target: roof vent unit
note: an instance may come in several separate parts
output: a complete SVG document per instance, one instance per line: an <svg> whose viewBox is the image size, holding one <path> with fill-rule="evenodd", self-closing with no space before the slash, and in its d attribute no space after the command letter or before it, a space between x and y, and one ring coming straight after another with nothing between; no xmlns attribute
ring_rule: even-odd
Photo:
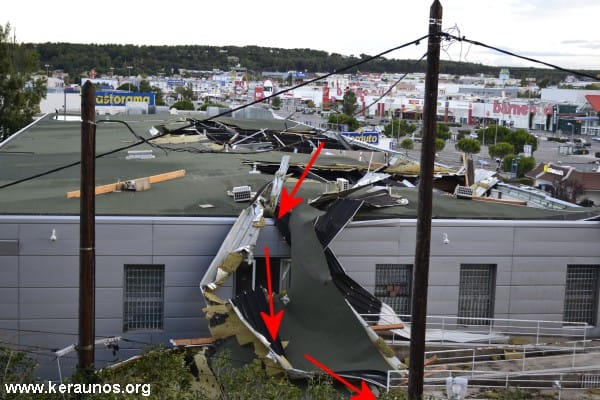
<svg viewBox="0 0 600 400"><path fill-rule="evenodd" d="M249 186L239 186L237 187L233 187L232 191L233 197L235 202L244 202L251 201L252 196L251 195L251 187Z"/></svg>
<svg viewBox="0 0 600 400"><path fill-rule="evenodd" d="M153 154L153 150L149 149L147 150L129 150L126 157L127 160L132 159L152 159L156 157Z"/></svg>
<svg viewBox="0 0 600 400"><path fill-rule="evenodd" d="M350 187L349 182L347 179L343 178L337 178L336 181L336 183L340 192L343 191L348 190Z"/></svg>
<svg viewBox="0 0 600 400"><path fill-rule="evenodd" d="M124 182L123 187L124 190L132 191L136 191L137 186L135 180L128 180Z"/></svg>
<svg viewBox="0 0 600 400"><path fill-rule="evenodd" d="M472 199L473 195L473 190L471 187L465 186L456 186L455 191L454 193L457 198L462 199Z"/></svg>

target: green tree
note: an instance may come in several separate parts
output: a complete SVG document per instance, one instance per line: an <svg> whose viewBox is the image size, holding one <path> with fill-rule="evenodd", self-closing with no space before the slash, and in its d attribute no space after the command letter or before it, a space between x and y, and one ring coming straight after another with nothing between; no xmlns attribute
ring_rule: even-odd
<svg viewBox="0 0 600 400"><path fill-rule="evenodd" d="M0 141L32 122L34 115L38 112L41 99L45 97L46 91L46 78L35 78L34 74L40 69L37 52L27 49L23 44L17 44L15 39L10 38L11 30L10 23L5 26L0 25Z"/></svg>
<svg viewBox="0 0 600 400"><path fill-rule="evenodd" d="M414 143L412 139L408 138L405 138L400 144L400 146L401 148L406 150L406 154L408 155L408 150L412 150L414 147Z"/></svg>
<svg viewBox="0 0 600 400"><path fill-rule="evenodd" d="M139 91L138 87L137 86L130 83L125 83L116 88L119 90L135 92Z"/></svg>
<svg viewBox="0 0 600 400"><path fill-rule="evenodd" d="M435 151L437 152L441 152L445 147L446 141L440 138L436 138L435 141Z"/></svg>
<svg viewBox="0 0 600 400"><path fill-rule="evenodd" d="M437 123L436 126L436 137L440 138L444 140L447 140L451 138L450 127L446 124L441 123Z"/></svg>
<svg viewBox="0 0 600 400"><path fill-rule="evenodd" d="M330 124L337 125L339 130L340 125L345 124L348 126L348 131L355 131L360 125L357 119L353 116L342 113L335 113L330 115L328 121Z"/></svg>
<svg viewBox="0 0 600 400"><path fill-rule="evenodd" d="M535 166L535 159L532 157L519 156L517 164L517 177L523 177L525 173L531 171ZM512 167L513 161L517 156L512 154L505 157L503 165L505 171L512 171Z"/></svg>
<svg viewBox="0 0 600 400"><path fill-rule="evenodd" d="M502 142L495 145L490 145L488 149L490 157L504 159L508 155L515 153L513 144Z"/></svg>
<svg viewBox="0 0 600 400"><path fill-rule="evenodd" d="M170 108L172 109L174 108L178 110L195 110L194 106L192 102L188 100L180 100L173 104Z"/></svg>
<svg viewBox="0 0 600 400"><path fill-rule="evenodd" d="M227 108L227 106L223 104L219 103L205 102L197 109L200 111L206 111L208 107L212 107Z"/></svg>
<svg viewBox="0 0 600 400"><path fill-rule="evenodd" d="M192 88L192 84L188 83L186 87L179 85L175 87L175 92L179 95L181 100L187 100L189 101L194 100L195 96Z"/></svg>
<svg viewBox="0 0 600 400"><path fill-rule="evenodd" d="M470 158L472 158L472 155L480 152L481 148L480 142L476 139L467 137L462 139L457 142L455 146L457 150L461 151L469 155Z"/></svg>
<svg viewBox="0 0 600 400"><path fill-rule="evenodd" d="M355 93L351 90L347 90L343 97L342 106L342 112L347 115L353 116L356 111L357 107L357 98Z"/></svg>
<svg viewBox="0 0 600 400"><path fill-rule="evenodd" d="M537 82L537 86L541 89L541 88L545 88L549 85L551 81L550 78L546 77L543 78L538 80Z"/></svg>
<svg viewBox="0 0 600 400"><path fill-rule="evenodd" d="M271 98L271 104L272 108L277 109L279 109L281 106L282 101L281 100L279 96L278 96Z"/></svg>
<svg viewBox="0 0 600 400"><path fill-rule="evenodd" d="M489 144L496 144L502 142L508 142L507 137L513 131L506 127L498 125L488 125L485 129L481 129L477 131L479 137L485 137L485 142Z"/></svg>
<svg viewBox="0 0 600 400"><path fill-rule="evenodd" d="M162 91L159 87L155 86L151 86L151 90L155 95L155 105L160 106L165 106L166 104L164 99L164 95Z"/></svg>
<svg viewBox="0 0 600 400"><path fill-rule="evenodd" d="M416 125L411 123L406 120L395 119L393 118L390 122L384 126L384 134L389 137L395 137L397 138L409 135L416 131L417 127Z"/></svg>
<svg viewBox="0 0 600 400"><path fill-rule="evenodd" d="M150 84L149 81L145 80L142 80L140 83L139 87L139 91L144 92L152 92L153 90L153 89Z"/></svg>
<svg viewBox="0 0 600 400"><path fill-rule="evenodd" d="M524 145L532 145L532 151L537 151L537 138L526 130L521 128L512 131L512 129L508 134L504 141L511 143L514 147L516 153L520 153L524 151Z"/></svg>

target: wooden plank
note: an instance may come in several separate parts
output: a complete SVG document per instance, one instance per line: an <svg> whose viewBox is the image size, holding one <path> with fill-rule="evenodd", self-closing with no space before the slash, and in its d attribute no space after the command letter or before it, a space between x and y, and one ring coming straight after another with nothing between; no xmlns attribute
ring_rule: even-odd
<svg viewBox="0 0 600 400"><path fill-rule="evenodd" d="M213 344L215 341L215 339L211 337L207 338L201 338L179 339L171 339L170 341L172 345L177 346L185 346L202 345Z"/></svg>
<svg viewBox="0 0 600 400"><path fill-rule="evenodd" d="M185 170L182 169L161 174L153 175L152 176L134 179L134 180L139 181L137 180L147 179L150 184L157 183L173 179L179 178L185 176ZM127 180L116 183L112 183L106 185L96 186L95 191L96 195L104 194L117 191L117 190L121 189L124 182L130 180ZM80 189L75 191L71 191L66 194L67 198L76 198L80 197Z"/></svg>
<svg viewBox="0 0 600 400"><path fill-rule="evenodd" d="M515 205L522 206L526 206L528 202L520 200L500 199L495 198L491 197L487 197L473 196L471 200L497 203Z"/></svg>
<svg viewBox="0 0 600 400"><path fill-rule="evenodd" d="M106 185L96 186L95 191L96 195L108 193L116 191L118 189L117 184L118 183L112 183ZM67 198L76 198L80 197L80 190L75 190L77 191L73 191L67 192Z"/></svg>
<svg viewBox="0 0 600 400"><path fill-rule="evenodd" d="M185 170L181 169L183 170L178 170L161 174L150 176L148 177L149 181L151 184L161 182L168 180L179 178L185 176Z"/></svg>
<svg viewBox="0 0 600 400"><path fill-rule="evenodd" d="M375 325L371 326L371 328L375 331L387 331L395 329L402 329L405 327L403 323L399 323L395 324Z"/></svg>

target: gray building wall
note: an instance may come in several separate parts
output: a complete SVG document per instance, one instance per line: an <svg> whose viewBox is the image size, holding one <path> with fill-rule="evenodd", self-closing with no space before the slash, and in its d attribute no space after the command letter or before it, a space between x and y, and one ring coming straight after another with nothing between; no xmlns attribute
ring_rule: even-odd
<svg viewBox="0 0 600 400"><path fill-rule="evenodd" d="M118 359L124 359L136 354L147 344L168 344L169 338L192 338L209 336L202 309L205 305L199 286L201 279L234 221L234 218L120 218L98 217L96 224L96 338L119 336L129 340L121 343ZM34 352L41 365L39 374L57 379L58 368L51 350L64 348L78 341L79 226L78 218L62 217L5 217L0 217L0 342L15 343L21 350ZM123 303L124 269L125 264L165 264L164 311L164 329L159 331L123 332ZM281 240L275 227L271 225L263 229L256 251L257 256L264 256L264 246L268 244L273 257L287 255L287 245ZM98 367L117 358L110 352L97 345L96 358ZM76 363L76 353L61 357L61 368L67 375ZM49 239L54 229L56 241Z"/></svg>
<svg viewBox="0 0 600 400"><path fill-rule="evenodd" d="M96 227L96 337L122 336L125 340L116 356L97 345L97 366L136 354L146 343L167 343L170 338L204 337L209 335L202 310L205 305L198 284L234 221L230 218L98 217ZM434 315L457 315L460 265L467 263L495 264L497 268L494 310L495 318L562 320L566 268L570 264L600 264L600 224L596 222L485 221L458 220L434 220L432 231L428 313ZM51 349L60 349L77 342L79 247L79 225L77 217L0 216L0 341L13 343L38 355L41 376L57 378L57 364ZM414 264L416 220L369 221L353 222L344 229L332 246L347 272L373 293L375 284L375 263ZM124 268L125 264L165 264L164 329L159 331L123 332L123 302ZM271 257L289 257L289 250L274 226L269 222L262 231L254 254L263 257L265 244L269 246ZM62 373L67 375L76 363L76 353L61 358ZM218 293L224 298L232 297L232 279ZM447 234L450 243L443 244L443 233ZM49 239L54 229L56 241Z"/></svg>
<svg viewBox="0 0 600 400"><path fill-rule="evenodd" d="M436 220L432 224L428 300L428 315L457 315L460 268L461 264L496 264L496 281L493 317L497 318L563 321L563 312L567 265L584 264L600 265L600 229L599 222L498 221ZM372 293L375 287L375 264L414 264L414 255L416 232L416 220L394 220L390 221L354 222L346 227L332 247L349 275L357 278ZM448 235L449 243L443 244L443 233ZM589 333L600 336L600 329L596 328Z"/></svg>

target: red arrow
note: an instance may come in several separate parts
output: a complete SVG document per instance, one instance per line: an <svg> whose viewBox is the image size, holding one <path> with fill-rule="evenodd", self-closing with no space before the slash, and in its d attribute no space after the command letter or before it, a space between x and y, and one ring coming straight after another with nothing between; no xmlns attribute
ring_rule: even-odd
<svg viewBox="0 0 600 400"><path fill-rule="evenodd" d="M270 265L269 248L265 245L265 255L266 269L268 292L270 313L269 315L262 311L260 314L273 340L275 340L277 336L283 314L283 310L281 310L276 314L274 314L273 294L272 289L271 272Z"/></svg>
<svg viewBox="0 0 600 400"><path fill-rule="evenodd" d="M360 389L350 383L330 369L309 355L305 353L305 358L309 361L328 374L354 392L358 393L350 398L350 400L376 400L376 398L371 391L365 382L361 380L361 387Z"/></svg>
<svg viewBox="0 0 600 400"><path fill-rule="evenodd" d="M279 207L278 218L282 218L284 216L295 207L302 202L303 198L300 197L296 198L295 196L301 185L303 181L308 174L317 157L324 146L324 142L320 142L319 146L313 154L311 158L305 168L290 195L285 187L282 188L280 203Z"/></svg>

